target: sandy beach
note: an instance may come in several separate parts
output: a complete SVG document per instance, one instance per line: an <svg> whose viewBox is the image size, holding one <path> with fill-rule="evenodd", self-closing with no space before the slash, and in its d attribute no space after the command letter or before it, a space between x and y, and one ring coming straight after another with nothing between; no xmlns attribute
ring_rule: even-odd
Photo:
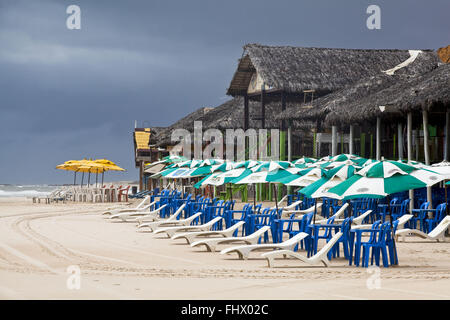
<svg viewBox="0 0 450 320"><path fill-rule="evenodd" d="M147 232L137 232L135 223L112 222L101 217L101 212L112 204L79 203L35 204L27 198L0 198L0 299L182 299L314 299L450 299L450 242L444 243L430 242L417 238L409 238L406 243L397 242L400 266L380 269L379 286L373 286L375 273L369 273L368 269L348 265L347 261L342 258L332 259L332 267L312 267L293 260L277 260L275 268L269 269L265 260L260 257L260 253L253 253L248 261L238 260L236 255L223 256L218 253L206 252L204 248L192 248L182 240L170 240L164 235L153 235ZM72 280L67 268L80 268L80 289L69 289L67 283Z"/></svg>

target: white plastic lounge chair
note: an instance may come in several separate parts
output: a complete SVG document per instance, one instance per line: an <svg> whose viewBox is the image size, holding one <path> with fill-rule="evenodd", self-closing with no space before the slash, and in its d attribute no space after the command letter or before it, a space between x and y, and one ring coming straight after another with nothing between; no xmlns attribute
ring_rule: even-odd
<svg viewBox="0 0 450 320"><path fill-rule="evenodd" d="M258 240L262 235L270 230L270 226L264 226L259 229L253 233L247 236L239 237L215 238L202 240L194 242L190 245L193 247L204 245L207 249L207 251L214 252L217 245L221 244L225 244L237 242L243 242L247 244L256 244Z"/></svg>
<svg viewBox="0 0 450 320"><path fill-rule="evenodd" d="M269 267L272 267L275 258L283 256L284 257L289 256L300 260L308 264L313 265L317 265L321 263L328 267L331 264L327 257L328 252L329 252L342 235L342 232L336 233L322 249L313 256L309 258L297 252L289 250L278 250L262 254L262 257L266 257Z"/></svg>
<svg viewBox="0 0 450 320"><path fill-rule="evenodd" d="M409 221L409 220L414 216L410 214L406 214L395 220L399 222L397 228L397 230L403 229L405 223ZM360 216L354 219L353 220L352 229L370 229L372 228L372 224L361 224L361 223L363 219L361 219L359 224L354 221L362 216L361 214ZM367 212L363 214L363 215L367 213ZM370 211L372 210L367 210Z"/></svg>
<svg viewBox="0 0 450 320"><path fill-rule="evenodd" d="M136 217L135 220L138 224L139 225L144 223L145 222L151 222L159 220L166 221L170 221L167 219L173 219L177 218L180 213L181 215L182 210L185 208L186 204L185 202L184 204L182 204L172 216L166 219L161 219L161 217L157 214L159 213L147 212L147 214L139 216ZM172 218L170 218L174 216L176 217Z"/></svg>
<svg viewBox="0 0 450 320"><path fill-rule="evenodd" d="M284 249L288 250L293 251L297 244L308 236L308 233L300 232L291 238L281 243L263 244L246 245L236 246L224 249L219 253L224 254L234 252L238 253L239 259L247 260L250 252L259 250L272 249L276 249L280 250Z"/></svg>
<svg viewBox="0 0 450 320"><path fill-rule="evenodd" d="M175 233L180 232L206 231L210 229L211 227L222 219L224 218L220 217L215 217L215 218L204 224L199 225L187 226L181 226L163 227L155 230L153 234L166 233L170 239Z"/></svg>
<svg viewBox="0 0 450 320"><path fill-rule="evenodd" d="M180 226L187 226L191 224L193 220L194 220L199 217L202 213L203 212L197 212L197 213L185 219L176 220L175 214L171 216L167 219L162 219L162 220L139 224L138 227L139 228L149 227L152 232L155 230L159 227Z"/></svg>
<svg viewBox="0 0 450 320"><path fill-rule="evenodd" d="M142 209L147 201L147 200L151 199L150 198L149 194L142 199L142 200L137 206L133 208L127 207L124 205L108 208L107 211L106 211L102 213L103 215L108 214L114 214L125 211L136 211ZM151 205L156 203L156 201L154 201ZM147 204L148 208L150 207Z"/></svg>
<svg viewBox="0 0 450 320"><path fill-rule="evenodd" d="M326 224L328 220L329 219L333 217L335 222L342 220L342 221L345 219L340 219L340 217L344 214L345 210L348 206L348 203L345 203L335 214L327 219L317 220L314 222L317 224Z"/></svg>
<svg viewBox="0 0 450 320"><path fill-rule="evenodd" d="M167 204L164 205L150 212L145 209L145 211L140 210L136 211L123 212L119 213L109 216L109 219L113 219L118 218L122 220L123 221L125 221L130 218L135 218L141 216L157 216L157 215L161 210L167 206Z"/></svg>
<svg viewBox="0 0 450 320"><path fill-rule="evenodd" d="M428 234L416 229L405 229L397 230L395 235L398 240L398 236L402 236L402 240L405 241L405 237L408 235L409 236L417 236L425 239L432 240L437 240L438 242L441 240L445 242L445 233L448 228L449 230L450 224L450 216L446 216L433 230L429 233Z"/></svg>
<svg viewBox="0 0 450 320"><path fill-rule="evenodd" d="M242 221L239 221L230 227L224 230L210 231L188 232L176 234L170 238L174 240L177 239L185 238L188 244L192 243L195 238L198 237L218 237L222 236L224 238L231 237L234 232L242 226L246 222Z"/></svg>
<svg viewBox="0 0 450 320"><path fill-rule="evenodd" d="M280 206L280 202L278 205L279 209L285 210L287 211L294 210L296 206L301 204L303 202L302 200L298 200L287 206L283 207ZM272 207L272 209L274 209L277 207Z"/></svg>
<svg viewBox="0 0 450 320"><path fill-rule="evenodd" d="M322 203L318 203L318 204L311 207L307 209L303 210L294 210L288 211L290 210L283 211L282 215L285 216L289 216L294 213L297 215L301 215L309 213L314 212L317 207L317 209L318 210L320 207L321 209Z"/></svg>

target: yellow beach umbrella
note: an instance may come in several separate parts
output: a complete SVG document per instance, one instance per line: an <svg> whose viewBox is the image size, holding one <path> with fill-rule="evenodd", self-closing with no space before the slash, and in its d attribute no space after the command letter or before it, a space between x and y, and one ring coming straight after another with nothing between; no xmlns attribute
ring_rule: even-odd
<svg viewBox="0 0 450 320"><path fill-rule="evenodd" d="M102 173L102 182L101 184L103 185L104 176L104 172L107 171L111 170L112 171L124 171L126 170L118 166L113 162L107 159L97 159L92 161L95 163L103 166L104 170Z"/></svg>

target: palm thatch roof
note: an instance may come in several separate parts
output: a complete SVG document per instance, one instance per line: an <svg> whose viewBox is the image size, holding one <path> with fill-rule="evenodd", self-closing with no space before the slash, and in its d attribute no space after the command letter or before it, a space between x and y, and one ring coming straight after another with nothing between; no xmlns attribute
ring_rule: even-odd
<svg viewBox="0 0 450 320"><path fill-rule="evenodd" d="M396 82L386 88L362 97L349 103L344 103L338 104L325 116L325 124L330 125L341 125L371 121L377 117L390 117L393 115L381 111L379 106L390 106L393 111L400 112L402 119L407 112L418 110L430 110L435 107L443 109L450 108L450 64L444 64L422 75L416 76L405 76L397 77Z"/></svg>
<svg viewBox="0 0 450 320"><path fill-rule="evenodd" d="M360 79L376 75L397 65L408 59L410 55L408 50L399 50L385 49L381 50L367 49L310 48L285 46L266 46L258 44L246 44L244 48L243 56L239 61L238 67L229 86L227 93L232 96L244 95L248 89L253 73L257 72L268 86L274 90L282 90L289 93L301 93L305 90L314 90L320 95L326 92L338 90ZM431 55L436 58L436 53L430 50L423 50L425 54ZM415 64L413 68L421 69L420 64Z"/></svg>
<svg viewBox="0 0 450 320"><path fill-rule="evenodd" d="M423 74L432 70L438 66L439 60L436 54L430 54L427 52L421 52L413 62L407 66L397 70L393 75L389 75L383 72L380 72L372 76L360 79L354 83L348 85L341 89L328 94L317 99L307 106L303 105L299 108L288 109L282 113L278 115L278 119L292 119L315 120L323 120L327 114L333 111L339 112L341 106L345 106L355 101L389 87L397 83L407 81L410 77L414 77Z"/></svg>
<svg viewBox="0 0 450 320"><path fill-rule="evenodd" d="M186 129L192 133L194 129L194 121L202 121L202 130L213 129L217 129L222 130L243 128L244 116L244 99L241 97L236 97L214 108L209 108L207 112L200 112L203 108L196 111L157 133L154 138L158 146L163 146L171 144L171 135L173 130L179 128ZM281 102L272 101L265 104L265 128L269 129L274 128L280 128L281 121L274 117L281 112ZM261 128L261 122L260 118L261 110L261 104L256 101L249 101L249 128L257 129ZM293 126L301 130L309 130L315 126L314 123L306 121L294 121ZM287 102L286 107L295 107L296 105L292 102Z"/></svg>

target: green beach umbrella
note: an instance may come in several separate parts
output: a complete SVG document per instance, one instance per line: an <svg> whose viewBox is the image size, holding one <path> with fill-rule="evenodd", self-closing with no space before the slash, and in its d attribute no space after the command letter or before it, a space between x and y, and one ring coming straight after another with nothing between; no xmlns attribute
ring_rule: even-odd
<svg viewBox="0 0 450 320"><path fill-rule="evenodd" d="M326 192L330 189L344 181L354 175L359 168L352 165L342 165L327 171L323 171L320 179L301 189L299 192L303 194L309 198L316 198L323 197L327 196Z"/></svg>
<svg viewBox="0 0 450 320"><path fill-rule="evenodd" d="M251 168L252 171L255 172L267 171L270 172L275 171L279 169L286 169L290 167L291 167L291 163L287 161L264 161L258 165Z"/></svg>
<svg viewBox="0 0 450 320"><path fill-rule="evenodd" d="M216 172L207 176L194 185L195 188L199 188L208 185L219 186L224 184L229 183L235 179L249 175L253 172L249 169L243 168L234 169L224 172Z"/></svg>
<svg viewBox="0 0 450 320"><path fill-rule="evenodd" d="M334 194L334 197L341 199L349 199L366 197L367 198L382 198L394 193L431 186L443 180L444 176L427 169L422 169L397 161L380 161L369 165L360 170L354 175L345 181L334 187L328 190L328 193Z"/></svg>
<svg viewBox="0 0 450 320"><path fill-rule="evenodd" d="M295 177L295 176L283 178L280 182L288 186L303 186L301 187L307 186L321 178L323 173L323 169L319 168L309 168L299 171L297 174L298 177Z"/></svg>
<svg viewBox="0 0 450 320"><path fill-rule="evenodd" d="M350 154L340 154L330 158L330 161L336 161L340 162L348 160L354 160L361 159L361 157L356 155Z"/></svg>
<svg viewBox="0 0 450 320"><path fill-rule="evenodd" d="M302 164L313 163L317 161L317 159L305 157L303 157L298 159L293 162L291 162L295 165Z"/></svg>

